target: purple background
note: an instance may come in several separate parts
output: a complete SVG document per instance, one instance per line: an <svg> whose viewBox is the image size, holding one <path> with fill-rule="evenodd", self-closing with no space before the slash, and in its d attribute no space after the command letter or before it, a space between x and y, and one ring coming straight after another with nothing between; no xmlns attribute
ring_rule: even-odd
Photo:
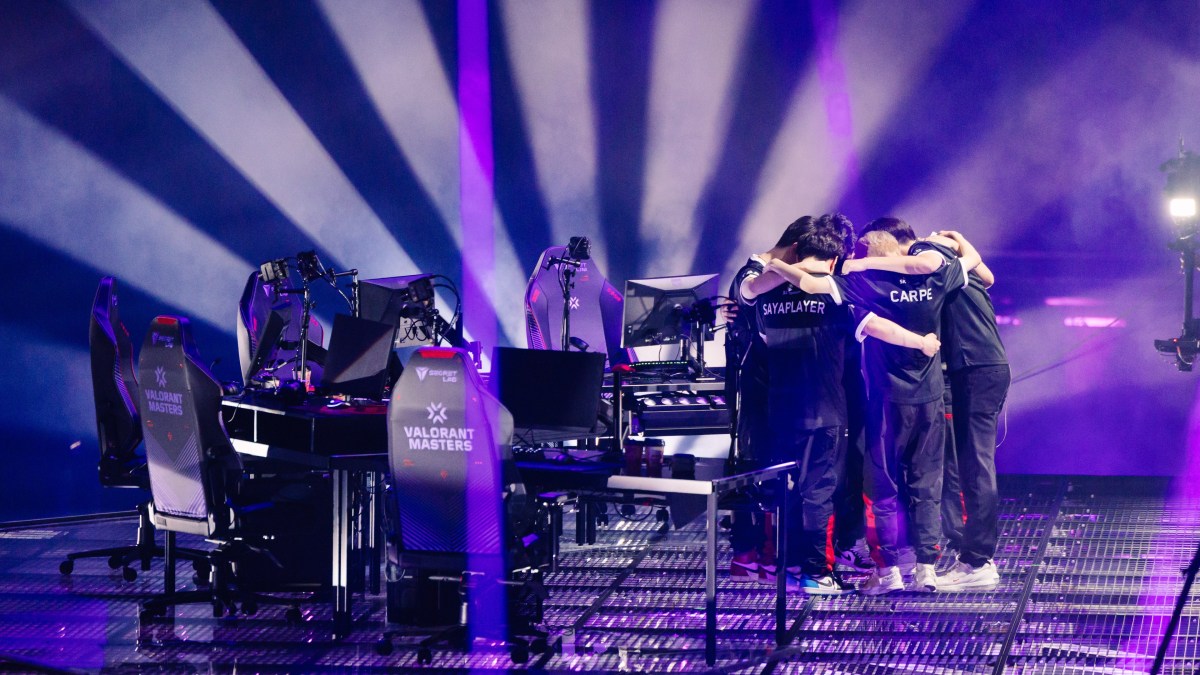
<svg viewBox="0 0 1200 675"><path fill-rule="evenodd" d="M87 361L86 316L99 276L112 273L122 281L122 313L137 344L153 314L175 312L193 317L202 351L229 380L236 377L233 317L242 282L259 262L313 247L336 268L359 267L366 277L438 271L455 279L464 293L468 331L488 343L525 345L520 303L525 280L541 249L580 234L591 237L598 262L618 286L631 277L734 271L747 254L765 249L797 215L841 209L857 223L885 213L907 218L919 231L957 227L976 243L1000 279L993 291L1015 375L999 462L1005 472L1181 475L1189 464L1187 433L1197 381L1154 353L1150 341L1180 333L1182 281L1163 210L1161 163L1176 153L1179 137L1200 148L1200 5L1194 2L733 2L724 0L375 2L100 1L0 3L0 260L9 274L0 307L0 341L8 357L0 379L1 520L129 505L135 496L104 494L95 481L95 436ZM318 307L324 322L339 308L331 297Z"/></svg>

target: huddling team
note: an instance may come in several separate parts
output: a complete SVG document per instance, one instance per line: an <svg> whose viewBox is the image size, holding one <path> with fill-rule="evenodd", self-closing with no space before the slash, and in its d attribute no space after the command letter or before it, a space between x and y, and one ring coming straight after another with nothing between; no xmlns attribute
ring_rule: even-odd
<svg viewBox="0 0 1200 675"><path fill-rule="evenodd" d="M856 590L871 596L901 590L933 592L993 589L1000 580L993 560L997 535L998 501L994 460L997 423L1010 384L1009 368L987 289L995 280L974 247L958 232L946 231L918 240L910 226L896 218L877 218L857 233L844 215L828 214L818 217L804 216L789 225L773 249L751 256L732 282L730 379L737 396L737 461L743 468L789 460L799 462L797 507L788 514L787 551L776 552L759 516L736 511L733 519L731 578L772 582L781 566L789 588L826 596L855 592L839 572L869 573ZM869 499L878 540L877 565L867 546L864 492ZM958 561L940 576L934 563L952 550ZM832 515L833 566L826 554Z"/></svg>

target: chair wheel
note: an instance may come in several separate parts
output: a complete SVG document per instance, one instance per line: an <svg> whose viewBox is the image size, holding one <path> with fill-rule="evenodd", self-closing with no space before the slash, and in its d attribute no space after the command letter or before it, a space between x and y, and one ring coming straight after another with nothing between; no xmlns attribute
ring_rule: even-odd
<svg viewBox="0 0 1200 675"><path fill-rule="evenodd" d="M121 567L124 563L122 557L117 555L113 555L108 558L107 563L110 569L116 569Z"/></svg>
<svg viewBox="0 0 1200 675"><path fill-rule="evenodd" d="M60 563L59 570L61 574L68 575L72 573L74 565L74 561L69 559Z"/></svg>
<svg viewBox="0 0 1200 675"><path fill-rule="evenodd" d="M241 608L242 612L247 616L252 616L256 614L258 610L257 602L253 600L247 600L242 603Z"/></svg>
<svg viewBox="0 0 1200 675"><path fill-rule="evenodd" d="M136 570L131 567L124 567L122 570L122 576L125 581L130 582L135 581L138 575Z"/></svg>
<svg viewBox="0 0 1200 675"><path fill-rule="evenodd" d="M376 642L374 648L377 654L384 656L392 655L394 647L390 639L383 638Z"/></svg>
<svg viewBox="0 0 1200 675"><path fill-rule="evenodd" d="M427 647L418 648L417 659L418 664L427 665L432 663L432 651Z"/></svg>
<svg viewBox="0 0 1200 675"><path fill-rule="evenodd" d="M530 645L523 641L517 641L512 644L510 648L510 655L511 659L514 664L523 664L528 662L530 654Z"/></svg>
<svg viewBox="0 0 1200 675"><path fill-rule="evenodd" d="M302 623L302 615L299 608L294 606L287 609L285 613L285 620L292 625L297 625Z"/></svg>
<svg viewBox="0 0 1200 675"><path fill-rule="evenodd" d="M538 637L530 645L530 652L538 654L545 654L549 649L548 641L544 638Z"/></svg>

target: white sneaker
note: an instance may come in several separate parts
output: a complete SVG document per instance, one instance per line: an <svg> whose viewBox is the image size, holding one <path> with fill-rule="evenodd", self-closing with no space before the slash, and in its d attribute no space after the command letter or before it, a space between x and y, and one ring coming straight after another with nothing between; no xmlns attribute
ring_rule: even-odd
<svg viewBox="0 0 1200 675"><path fill-rule="evenodd" d="M976 568L960 560L944 574L936 578L939 590L954 592L973 590L994 590L999 584L999 573L994 563L990 560L980 567Z"/></svg>
<svg viewBox="0 0 1200 675"><path fill-rule="evenodd" d="M930 563L926 564L916 563L915 568L913 581L908 585L907 590L918 592L932 593L938 591L939 587L939 581L936 573L934 564Z"/></svg>
<svg viewBox="0 0 1200 675"><path fill-rule="evenodd" d="M904 583L898 566L877 568L858 588L859 592L865 595L879 595L904 589Z"/></svg>

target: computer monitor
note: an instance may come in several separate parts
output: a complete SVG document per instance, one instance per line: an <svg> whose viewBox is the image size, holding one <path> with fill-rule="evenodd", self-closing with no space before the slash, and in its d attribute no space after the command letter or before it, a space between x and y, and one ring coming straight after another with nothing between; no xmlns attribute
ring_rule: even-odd
<svg viewBox="0 0 1200 675"><path fill-rule="evenodd" d="M279 351L280 343L287 321L280 310L271 310L260 324L253 343L255 347L251 355L247 369L243 372L243 380L246 386L258 380L259 374L265 369L277 365L275 356Z"/></svg>
<svg viewBox="0 0 1200 675"><path fill-rule="evenodd" d="M435 344L435 332L427 317L434 308L435 296L433 286L433 274L414 275L362 280L359 285L359 317L391 325L397 328L394 347Z"/></svg>
<svg viewBox="0 0 1200 675"><path fill-rule="evenodd" d="M319 385L322 392L328 394L343 394L348 396L378 400L382 399L385 388L390 382L391 371L389 365L396 328L386 323L359 318L344 314L336 314L334 321L324 371Z"/></svg>
<svg viewBox="0 0 1200 675"><path fill-rule="evenodd" d="M622 346L626 348L670 344L689 336L689 326L694 320L706 318L713 310L713 304L719 293L717 274L709 274L633 280L626 281Z"/></svg>
<svg viewBox="0 0 1200 675"><path fill-rule="evenodd" d="M527 443L551 442L590 436L597 425L606 355L593 352L565 352L561 351L496 347L492 353L489 389L513 415L515 436Z"/></svg>

